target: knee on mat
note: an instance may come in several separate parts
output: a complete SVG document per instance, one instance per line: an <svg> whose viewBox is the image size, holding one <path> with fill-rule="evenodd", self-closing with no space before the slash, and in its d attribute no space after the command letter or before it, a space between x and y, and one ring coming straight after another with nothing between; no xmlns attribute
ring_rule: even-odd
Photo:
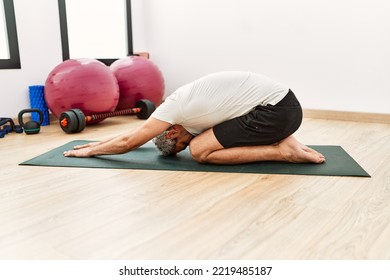
<svg viewBox="0 0 390 280"><path fill-rule="evenodd" d="M200 163L207 163L207 155L209 155L194 145L191 140L190 146L189 144L191 158Z"/></svg>

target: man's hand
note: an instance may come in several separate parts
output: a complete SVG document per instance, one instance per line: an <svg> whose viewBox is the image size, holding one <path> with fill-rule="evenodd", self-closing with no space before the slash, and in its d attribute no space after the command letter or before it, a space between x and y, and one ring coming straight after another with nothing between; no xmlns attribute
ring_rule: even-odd
<svg viewBox="0 0 390 280"><path fill-rule="evenodd" d="M83 149L85 148L97 146L103 143L104 142L92 142L85 144L81 145L77 145L72 148L75 150ZM106 142L109 140L105 141Z"/></svg>
<svg viewBox="0 0 390 280"><path fill-rule="evenodd" d="M77 145L73 147L73 150L65 151L63 153L64 156L67 157L90 157L91 155L91 150L90 148L100 145L102 142L92 142L85 144L81 145Z"/></svg>
<svg viewBox="0 0 390 280"><path fill-rule="evenodd" d="M63 154L66 157L89 157L91 156L90 149L91 148L86 147L84 148L79 148L72 150L64 151Z"/></svg>

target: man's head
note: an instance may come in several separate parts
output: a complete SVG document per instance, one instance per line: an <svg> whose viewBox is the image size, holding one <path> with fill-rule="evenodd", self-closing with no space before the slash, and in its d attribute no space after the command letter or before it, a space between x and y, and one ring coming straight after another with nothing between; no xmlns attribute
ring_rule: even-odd
<svg viewBox="0 0 390 280"><path fill-rule="evenodd" d="M183 126L179 125L172 125L171 127L153 139L153 142L162 155L166 156L170 155L175 154L183 150L187 147L194 136L187 131Z"/></svg>

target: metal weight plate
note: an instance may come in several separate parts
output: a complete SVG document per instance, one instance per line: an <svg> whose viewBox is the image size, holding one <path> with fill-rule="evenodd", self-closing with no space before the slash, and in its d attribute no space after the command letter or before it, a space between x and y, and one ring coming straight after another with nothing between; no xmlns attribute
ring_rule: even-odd
<svg viewBox="0 0 390 280"><path fill-rule="evenodd" d="M74 132L80 132L85 128L86 124L86 119L84 113L79 109L72 109L71 111L75 113L77 119L78 125L77 130Z"/></svg>
<svg viewBox="0 0 390 280"><path fill-rule="evenodd" d="M154 112L155 108L155 107L154 103L149 100L145 99L143 99L138 101L137 101L135 105L136 108L140 108L141 110L137 115L138 118L141 119L148 119L150 115Z"/></svg>
<svg viewBox="0 0 390 280"><path fill-rule="evenodd" d="M78 128L78 121L76 115L73 111L66 111L62 113L61 114L59 120L60 126L65 133L73 133L77 132Z"/></svg>

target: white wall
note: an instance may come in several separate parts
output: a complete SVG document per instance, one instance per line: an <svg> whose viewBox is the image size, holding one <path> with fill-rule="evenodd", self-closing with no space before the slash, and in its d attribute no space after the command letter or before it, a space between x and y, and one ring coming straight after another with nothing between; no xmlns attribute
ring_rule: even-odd
<svg viewBox="0 0 390 280"><path fill-rule="evenodd" d="M380 113L389 113L390 73L390 18L387 14L390 9L390 0L330 0L326 1L292 0L133 0L134 51L148 50L151 54L152 60L158 64L165 77L168 94L181 85L210 72L222 70L249 70L265 74L287 84L296 92L305 108ZM62 59L57 0L14 0L22 69L0 70L0 116L14 117L21 109L29 107L28 98L28 85L43 84L48 74Z"/></svg>
<svg viewBox="0 0 390 280"><path fill-rule="evenodd" d="M13 70L0 69L0 117L16 117L20 110L30 107L28 95L28 86L33 85L44 85L47 76L54 67L62 62L62 53L58 6L58 0L14 0L20 55L22 69L11 69ZM134 50L145 50L144 39L143 9L142 0L133 0L134 22L142 22L136 25L133 30L135 39Z"/></svg>
<svg viewBox="0 0 390 280"><path fill-rule="evenodd" d="M310 0L144 0L147 21L145 28L146 44L154 59L162 69L167 80L168 93L184 83L209 72L232 69L253 71L263 73L288 85L296 92L305 108L384 113L390 113L390 17L388 13L390 9L390 0L330 0L324 1Z"/></svg>
<svg viewBox="0 0 390 280"><path fill-rule="evenodd" d="M4 70L0 69L0 117L16 117L19 111L25 108L29 108L28 89L28 85L43 85L48 74L55 65L61 62L62 58L61 42L60 37L57 1L49 0L36 0L32 1L20 0L14 0L19 47L20 56L22 69Z"/></svg>

